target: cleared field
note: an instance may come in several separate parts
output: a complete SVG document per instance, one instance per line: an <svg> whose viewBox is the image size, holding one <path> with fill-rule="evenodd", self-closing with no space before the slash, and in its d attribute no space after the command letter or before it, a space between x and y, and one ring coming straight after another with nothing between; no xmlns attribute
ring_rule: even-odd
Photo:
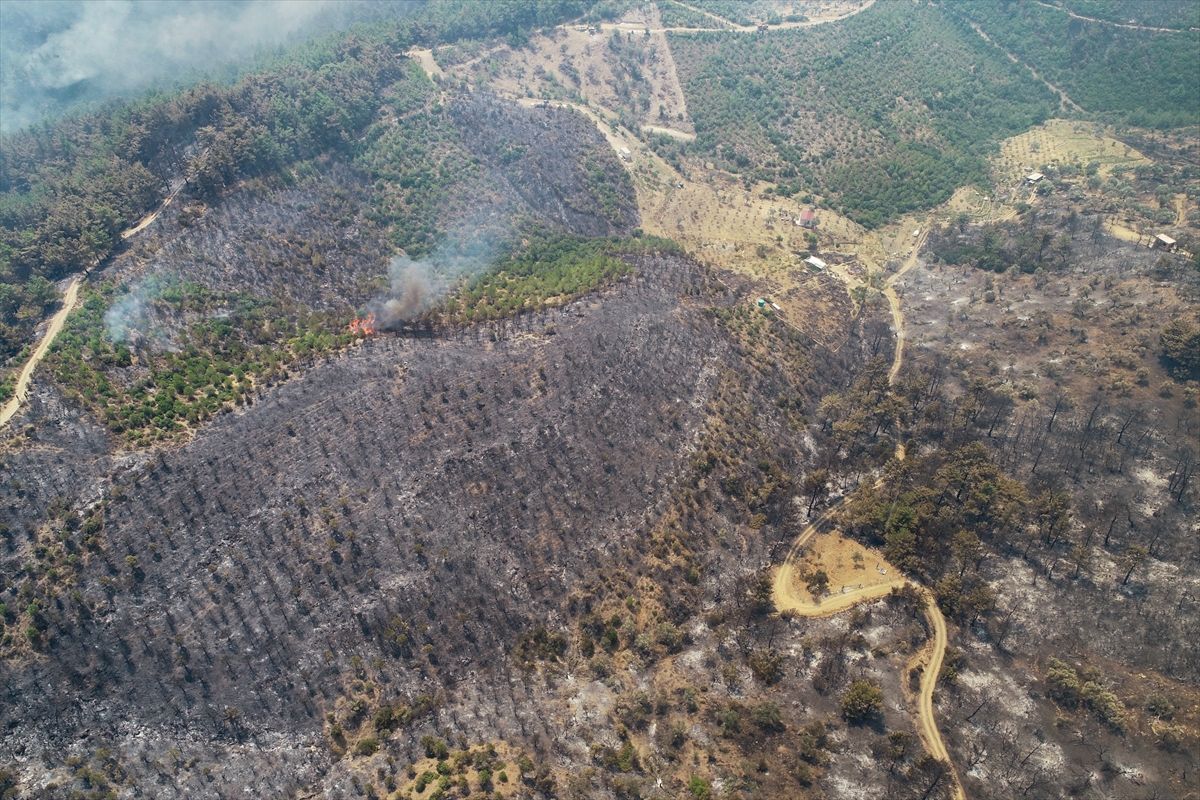
<svg viewBox="0 0 1200 800"><path fill-rule="evenodd" d="M655 13L637 16L622 27L618 47L613 45L613 31L590 33L575 26L562 26L531 37L527 46L517 49L504 45L489 50L475 58L445 68L453 78L505 96L520 98L543 98L574 102L584 101L615 113L620 106L633 106L636 99L643 107L637 115L638 123L658 125L690 136L694 133L668 44ZM445 60L452 48L442 48L438 56Z"/></svg>
<svg viewBox="0 0 1200 800"><path fill-rule="evenodd" d="M1094 124L1055 119L1003 142L999 153L992 161L993 176L998 184L1017 182L1027 172L1047 163L1077 163L1083 166L1094 161L1099 163L1101 174L1107 177L1116 169L1125 170L1152 162L1134 148L1109 136L1102 127Z"/></svg>
<svg viewBox="0 0 1200 800"><path fill-rule="evenodd" d="M789 565L793 590L788 599L789 607L806 616L813 616L837 613L869 598L888 594L893 587L903 585L906 580L900 572L885 561L881 553L844 537L839 531L816 534L807 545L803 556ZM814 593L808 590L809 576L824 572L828 580L827 590Z"/></svg>

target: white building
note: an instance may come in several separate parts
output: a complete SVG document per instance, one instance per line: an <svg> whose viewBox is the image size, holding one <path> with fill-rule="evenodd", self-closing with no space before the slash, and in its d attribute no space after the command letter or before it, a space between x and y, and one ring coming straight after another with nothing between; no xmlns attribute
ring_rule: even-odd
<svg viewBox="0 0 1200 800"><path fill-rule="evenodd" d="M1175 249L1177 242L1175 239L1165 234L1158 234L1151 247L1162 248L1170 251Z"/></svg>

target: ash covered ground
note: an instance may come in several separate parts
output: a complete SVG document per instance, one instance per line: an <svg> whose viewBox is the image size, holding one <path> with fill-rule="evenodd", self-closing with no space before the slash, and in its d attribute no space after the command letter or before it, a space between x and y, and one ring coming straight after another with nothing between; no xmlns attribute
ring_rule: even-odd
<svg viewBox="0 0 1200 800"><path fill-rule="evenodd" d="M421 737L447 730L469 742L510 741L558 768L591 762L585 743L561 764L552 759L562 732L553 714L563 700L513 655L513 644L540 628L565 634L604 574L636 573L667 587L661 620L689 630L703 597L722 599L769 559L768 548L784 535L751 530L735 503L724 509L738 546L719 550L696 587L666 559L648 562L648 535L675 503L720 376L740 367L740 355L723 334L709 309L737 300L718 291L703 268L679 256L636 259L636 276L566 307L443 338L377 338L280 386L239 412L222 415L186 446L146 456L115 452L108 437L46 387L25 418L38 423L27 445L8 454L6 468L21 477L20 495L7 483L7 508L32 514L65 496L83 504L107 498L102 547L85 553L76 593L57 596L41 650L4 663L5 709L5 743L26 786L70 785L71 757L87 759L101 747L141 796L243 796L244 787L277 787L285 794L321 784L353 790L355 760L335 761L339 745L381 707L413 708L413 722L393 734L384 751L392 768L422 758ZM753 394L777 388L778 376L764 376ZM825 358L828 376L841 376L843 360Z"/></svg>

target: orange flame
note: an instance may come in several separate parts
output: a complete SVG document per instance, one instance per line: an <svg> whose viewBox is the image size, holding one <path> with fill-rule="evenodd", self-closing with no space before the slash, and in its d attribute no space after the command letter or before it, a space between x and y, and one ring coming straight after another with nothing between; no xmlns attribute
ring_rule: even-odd
<svg viewBox="0 0 1200 800"><path fill-rule="evenodd" d="M372 313L368 313L365 318L361 319L356 318L350 324L349 328L351 334L361 334L365 336L370 335L375 333L375 315Z"/></svg>

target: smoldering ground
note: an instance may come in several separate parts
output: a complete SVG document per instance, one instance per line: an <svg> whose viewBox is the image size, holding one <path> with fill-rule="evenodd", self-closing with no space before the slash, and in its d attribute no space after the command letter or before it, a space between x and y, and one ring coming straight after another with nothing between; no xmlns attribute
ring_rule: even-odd
<svg viewBox="0 0 1200 800"><path fill-rule="evenodd" d="M139 345L154 341L163 345L169 340L158 321L155 307L156 303L171 283L157 276L152 275L139 281L116 299L105 313L106 338L112 343Z"/></svg>

